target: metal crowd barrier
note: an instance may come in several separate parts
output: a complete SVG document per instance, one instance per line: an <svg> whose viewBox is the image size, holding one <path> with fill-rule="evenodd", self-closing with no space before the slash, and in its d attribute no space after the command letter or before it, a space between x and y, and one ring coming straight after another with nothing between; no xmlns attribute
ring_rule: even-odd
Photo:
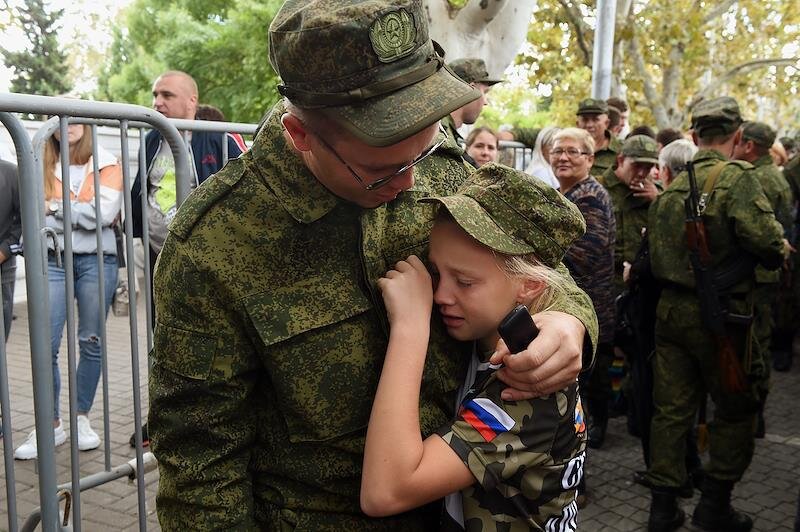
<svg viewBox="0 0 800 532"><path fill-rule="evenodd" d="M528 166L532 157L532 150L521 143L516 141L512 141L500 140L498 148L498 162L514 168L523 172Z"/></svg>
<svg viewBox="0 0 800 532"><path fill-rule="evenodd" d="M187 136L178 130L252 134L257 127L252 124L171 120L151 109L132 105L14 94L0 94L0 120L10 133L17 152L20 190L35 424L38 453L37 464L39 507L28 515L21 530L32 530L41 522L43 531L81 530L81 492L125 476L136 482L139 530L146 530L144 474L157 466L152 453L144 453L142 445L142 412L139 369L140 351L138 335L136 285L135 278L130 163L128 130L139 129L138 173L142 186L143 231L147 352L152 348L152 317L150 295L150 280L145 151L145 128L157 129L169 144L175 163L178 205L191 191L193 176ZM135 458L115 468L111 462L107 350L108 346L104 319L100 339L102 353L103 437L104 465L102 471L81 478L81 458L77 444L76 328L75 323L71 209L68 200L63 203L64 235L63 257L66 282L66 330L70 439L70 482L58 484L53 425L54 400L47 266L48 238L58 257L58 242L52 230L45 227L43 172L43 151L45 143L57 129L65 140L69 123L89 124L93 142L95 217L100 219L100 186L97 162L97 126L119 126L123 185L123 213L129 299L128 308L133 397L133 425L135 429ZM17 508L13 435L5 340L0 330L0 399L2 411L6 509L10 532L20 530ZM28 113L53 115L30 140L20 120L11 113ZM105 309L101 223L96 225L99 309ZM68 142L61 142L60 160L62 176L69 176ZM62 198L70 197L69 179L63 179ZM227 161L227 142L223 142L223 158ZM60 501L66 502L60 512Z"/></svg>

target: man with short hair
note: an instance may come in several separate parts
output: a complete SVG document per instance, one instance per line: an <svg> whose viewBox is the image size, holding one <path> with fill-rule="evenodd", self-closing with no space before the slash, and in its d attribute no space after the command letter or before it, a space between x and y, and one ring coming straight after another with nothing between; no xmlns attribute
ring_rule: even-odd
<svg viewBox="0 0 800 532"><path fill-rule="evenodd" d="M692 160L698 149L694 143L686 139L677 139L668 143L660 150L658 155L659 175L665 188L668 187L678 174L685 170L686 162Z"/></svg>
<svg viewBox="0 0 800 532"><path fill-rule="evenodd" d="M614 164L622 144L608 129L609 124L608 105L605 101L600 99L589 98L581 101L576 112L577 117L576 122L577 127L586 130L593 138L595 145L594 162L590 171L591 176L600 176Z"/></svg>
<svg viewBox="0 0 800 532"><path fill-rule="evenodd" d="M371 519L360 511L359 499L364 437L386 349L388 325L376 282L397 262L413 254L424 257L435 208L417 199L453 193L469 174L458 151L442 147L447 137L437 133L440 119L481 95L446 69L430 38L421 0L361 1L289 0L279 9L269 29L270 61L282 79L279 90L284 97L267 116L251 149L212 178L186 200L170 226L155 277L157 317L150 382L150 430L160 473L157 505L163 530L225 529L314 530L418 530L438 528L441 506L434 505L384 519ZM529 348L507 359L499 377L514 387L503 391L505 401L551 393L577 378L587 322L591 346L596 344L596 321L587 297L573 286L572 295L557 302L556 311L534 315L541 332ZM420 425L427 436L451 418L471 351L448 336L438 316L434 319L420 398Z"/></svg>
<svg viewBox="0 0 800 532"><path fill-rule="evenodd" d="M177 195L175 166L170 146L157 129L151 129L144 138L147 183L146 194L148 207L146 213L148 224L150 274L152 295L152 279L156 261L167 234L167 228L177 209L176 199ZM238 157L246 148L240 136L236 135L198 131L184 133L188 141L193 174L192 188L196 187L224 166L227 161L223 160L223 142L227 142L229 159ZM155 81L152 89L154 109L168 118L194 120L198 105L198 88L194 78L182 71L171 70L160 75ZM139 173L137 173L131 190L134 237L143 237L142 187ZM146 422L143 427L143 445L150 444ZM135 434L129 440L131 447L135 446ZM155 316L155 300L151 297L152 310Z"/></svg>
<svg viewBox="0 0 800 532"><path fill-rule="evenodd" d="M776 132L767 123L748 121L743 124L741 140L734 148L733 158L745 161L752 165L750 172L752 178L760 183L768 200L771 204L776 218L783 228L784 237L788 239L793 224L792 207L792 194L788 183L770 156L769 150L776 138ZM762 389L762 400L759 410L756 437L763 437L765 430L763 411L769 388L769 374L773 361L770 346L774 322L773 307L779 296L783 268L779 267L771 270L758 266L755 271L756 285L754 292L754 318L753 331L756 338L759 357L754 357L754 361L762 365L761 378L758 384ZM773 356L781 367L790 355L790 350L776 350Z"/></svg>
<svg viewBox="0 0 800 532"><path fill-rule="evenodd" d="M630 110L627 102L622 98L611 96L606 101L610 109L612 107L619 111L620 118L619 122L615 127L611 127L611 133L617 137L623 139L627 137L630 131L630 122L629 118L630 114Z"/></svg>
<svg viewBox="0 0 800 532"><path fill-rule="evenodd" d="M744 374L743 390L739 390L727 376L733 362L721 368L721 343L711 328L715 316L703 314L697 283L687 246L687 235L682 230L686 217L685 199L690 191L688 173L681 172L650 208L648 225L652 271L663 286L657 309L655 357L653 367L655 413L652 420L650 438L651 460L647 475L652 487L649 531L670 531L679 528L685 517L675 498L688 478L684 460L686 436L692 425L702 396L708 392L715 404L713 423L709 423L709 460L701 486L702 496L693 514L692 523L705 530L750 531L753 523L749 517L733 509L730 503L733 487L743 476L753 457L755 417L759 402L758 389L746 383L752 377L749 359L751 337L749 324L726 321L724 334ZM755 280L754 263L775 269L783 261L784 249L782 230L759 183L751 178L749 163L728 160L742 136L739 106L733 98L722 97L701 102L693 109L691 118L694 140L700 148L693 160L709 251L711 275L726 315L748 315Z"/></svg>
<svg viewBox="0 0 800 532"><path fill-rule="evenodd" d="M458 146L464 148L464 139L457 130L464 124L474 125L488 101L488 93L492 86L502 81L490 78L485 62L478 58L463 58L455 60L448 65L458 77L480 92L481 96L467 104L453 111L442 120L450 140L455 142ZM463 158L476 168L478 164L468 154L464 153Z"/></svg>

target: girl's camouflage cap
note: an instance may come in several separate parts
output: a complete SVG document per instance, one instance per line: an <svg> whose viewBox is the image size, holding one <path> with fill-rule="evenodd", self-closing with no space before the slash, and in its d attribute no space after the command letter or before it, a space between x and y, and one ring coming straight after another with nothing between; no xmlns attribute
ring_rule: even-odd
<svg viewBox="0 0 800 532"><path fill-rule="evenodd" d="M577 207L557 191L532 176L499 164L491 163L477 169L454 195L435 198L423 198L420 202L437 202L444 206L461 228L478 241L491 249L507 255L519 255L534 254L543 264L554 268L561 262L566 251L574 241L583 235L586 228L584 219Z"/></svg>
<svg viewBox="0 0 800 532"><path fill-rule="evenodd" d="M373 146L387 146L405 139L480 96L479 92L463 82L444 63L441 48L430 40L421 0L289 0L284 3L270 25L269 34L270 62L282 80L278 91L299 108L317 109L362 141Z"/></svg>

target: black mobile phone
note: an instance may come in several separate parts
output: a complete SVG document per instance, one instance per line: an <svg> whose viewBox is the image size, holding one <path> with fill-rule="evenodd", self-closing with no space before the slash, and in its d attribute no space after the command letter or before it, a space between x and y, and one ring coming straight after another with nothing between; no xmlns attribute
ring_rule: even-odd
<svg viewBox="0 0 800 532"><path fill-rule="evenodd" d="M538 335L539 331L534 323L528 310L523 304L516 307L503 319L498 327L498 331L512 354L525 350L533 339Z"/></svg>

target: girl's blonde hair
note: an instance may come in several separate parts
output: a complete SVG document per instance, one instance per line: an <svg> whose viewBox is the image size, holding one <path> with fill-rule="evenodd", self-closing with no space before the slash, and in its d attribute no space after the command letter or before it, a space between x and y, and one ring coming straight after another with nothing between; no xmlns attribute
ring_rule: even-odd
<svg viewBox="0 0 800 532"><path fill-rule="evenodd" d="M45 142L44 155L44 191L46 200L53 199L55 192L56 182L55 169L60 163L60 141L53 135ZM69 154L69 163L75 165L84 165L88 162L92 155L92 142L90 126L83 124L83 136L75 145L70 147Z"/></svg>

